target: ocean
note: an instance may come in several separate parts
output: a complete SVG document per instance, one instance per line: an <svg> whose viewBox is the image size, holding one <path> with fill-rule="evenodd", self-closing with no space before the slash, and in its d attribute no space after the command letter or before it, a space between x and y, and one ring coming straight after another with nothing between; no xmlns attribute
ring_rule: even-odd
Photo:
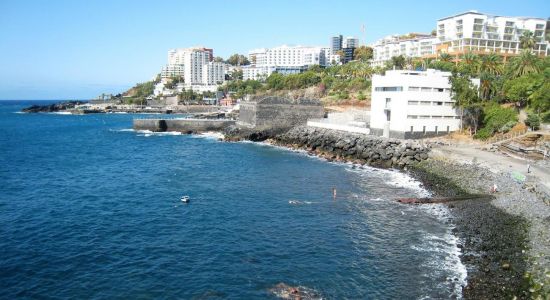
<svg viewBox="0 0 550 300"><path fill-rule="evenodd" d="M39 101L0 101L0 298L105 299L276 299L282 295L271 289L281 283L308 291L311 299L403 299L460 298L466 275L449 213L443 205L412 206L396 203L395 198L428 195L418 182L401 172L326 161L303 153L260 143L219 141L211 135L189 135L132 131L132 114L63 115L51 113L23 114L17 111ZM182 195L189 195L191 200L187 205L179 200ZM333 188L338 191L333 200Z"/></svg>

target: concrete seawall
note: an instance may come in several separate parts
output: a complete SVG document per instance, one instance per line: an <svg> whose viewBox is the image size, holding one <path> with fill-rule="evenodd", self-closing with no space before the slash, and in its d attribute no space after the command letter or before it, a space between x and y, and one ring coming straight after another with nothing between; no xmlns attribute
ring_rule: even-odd
<svg viewBox="0 0 550 300"><path fill-rule="evenodd" d="M175 131L184 133L188 133L212 131L222 131L229 126L235 125L235 120L223 120L217 119L213 120L207 119L133 119L133 130L149 130L155 132Z"/></svg>

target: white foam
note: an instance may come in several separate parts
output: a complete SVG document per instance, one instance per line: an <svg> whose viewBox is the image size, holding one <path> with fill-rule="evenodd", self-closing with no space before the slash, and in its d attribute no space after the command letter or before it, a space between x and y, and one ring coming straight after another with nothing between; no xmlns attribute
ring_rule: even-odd
<svg viewBox="0 0 550 300"><path fill-rule="evenodd" d="M223 140L225 136L221 133L219 132L204 132L196 135L192 135L192 137L202 138L219 140Z"/></svg>
<svg viewBox="0 0 550 300"><path fill-rule="evenodd" d="M51 112L50 114L65 115L72 115L72 113L70 112L64 111L61 111L57 112Z"/></svg>
<svg viewBox="0 0 550 300"><path fill-rule="evenodd" d="M171 136L182 135L182 133L180 132L169 131L165 132L155 132L148 130L140 130L136 131L138 134L138 136L150 137L151 136Z"/></svg>
<svg viewBox="0 0 550 300"><path fill-rule="evenodd" d="M450 271L448 278L457 279L447 283L452 284L453 293L460 299L462 296L462 287L467 285L467 271L466 267L461 260L461 250L458 246L460 239L452 233L454 226L447 226L444 236L438 236L426 233L423 237L423 241L422 245L412 245L411 248L417 251L422 252L433 253L439 259L429 259L426 263L430 270L445 270ZM422 210L437 217L443 223L451 217L448 207L442 204L434 204L432 205L425 205L415 206Z"/></svg>

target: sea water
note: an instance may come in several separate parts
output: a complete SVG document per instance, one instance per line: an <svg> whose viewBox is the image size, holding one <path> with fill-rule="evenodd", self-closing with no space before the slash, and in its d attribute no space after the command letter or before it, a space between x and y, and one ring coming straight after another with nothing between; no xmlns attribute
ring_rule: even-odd
<svg viewBox="0 0 550 300"><path fill-rule="evenodd" d="M312 291L313 298L334 299L411 299L459 297L466 276L448 212L443 205L412 206L396 203L396 198L429 195L418 182L399 172L324 161L301 152L255 143L219 142L216 136L197 136L172 133L158 134L131 130L133 114L93 114L89 115L31 114L16 113L23 107L37 103L4 101L0 106L0 298L102 298L261 299L278 297L269 290L280 283ZM179 200L182 195L189 195L192 202L185 204Z"/></svg>

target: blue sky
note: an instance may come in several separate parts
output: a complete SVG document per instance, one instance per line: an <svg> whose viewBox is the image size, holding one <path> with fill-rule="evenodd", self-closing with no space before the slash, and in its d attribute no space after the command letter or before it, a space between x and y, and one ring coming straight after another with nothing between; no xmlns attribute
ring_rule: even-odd
<svg viewBox="0 0 550 300"><path fill-rule="evenodd" d="M146 81L153 77L166 62L166 51L171 48L203 45L214 49L214 55L226 58L236 52L246 54L250 49L284 44L327 45L329 37L334 34L352 35L364 40L360 30L362 23L366 28L366 43L370 42L389 34L413 32L429 32L436 27L436 19L472 9L491 14L515 16L531 16L545 18L550 17L550 1L484 1L480 0L414 1L356 1L288 0L276 1L216 1L134 1L126 0L66 1L50 0L46 1L0 0L0 99L83 99L95 97L103 92L114 93L122 91L138 82Z"/></svg>

